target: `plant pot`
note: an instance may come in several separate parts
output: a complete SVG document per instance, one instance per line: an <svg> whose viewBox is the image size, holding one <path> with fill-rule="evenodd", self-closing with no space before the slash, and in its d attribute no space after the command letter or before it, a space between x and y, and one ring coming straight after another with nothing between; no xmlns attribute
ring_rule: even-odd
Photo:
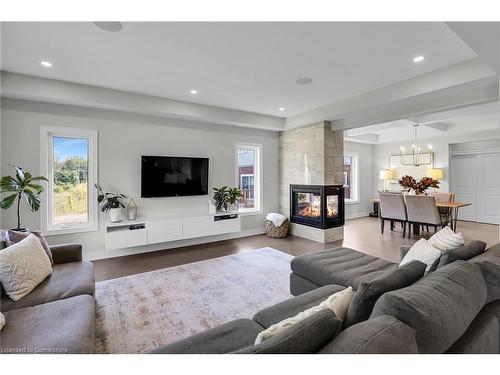
<svg viewBox="0 0 500 375"><path fill-rule="evenodd" d="M121 208L112 208L109 210L110 220L112 222L120 222L121 220Z"/></svg>

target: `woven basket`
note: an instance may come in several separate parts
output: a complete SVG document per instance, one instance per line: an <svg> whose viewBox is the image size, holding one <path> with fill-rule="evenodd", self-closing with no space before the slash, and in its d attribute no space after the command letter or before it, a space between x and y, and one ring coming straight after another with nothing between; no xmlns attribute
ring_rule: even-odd
<svg viewBox="0 0 500 375"><path fill-rule="evenodd" d="M289 225L289 221L287 218L279 227L275 227L272 221L266 220L265 225L266 234L268 237L275 238L282 238L287 236L288 235Z"/></svg>

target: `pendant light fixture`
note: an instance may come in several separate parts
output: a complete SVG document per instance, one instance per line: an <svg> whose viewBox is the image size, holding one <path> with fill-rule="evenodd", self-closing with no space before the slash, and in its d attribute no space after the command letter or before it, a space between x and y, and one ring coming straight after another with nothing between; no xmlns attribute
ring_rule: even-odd
<svg viewBox="0 0 500 375"><path fill-rule="evenodd" d="M402 145L400 148L401 164L405 164L404 161L405 157L411 155L412 159L412 163L415 167L420 165L420 155L422 151L422 147L418 143L418 133L419 124L414 124L413 126L414 132L414 136L413 143L411 146L411 153L406 153L406 148ZM427 152L431 152L433 148L431 144L427 144Z"/></svg>

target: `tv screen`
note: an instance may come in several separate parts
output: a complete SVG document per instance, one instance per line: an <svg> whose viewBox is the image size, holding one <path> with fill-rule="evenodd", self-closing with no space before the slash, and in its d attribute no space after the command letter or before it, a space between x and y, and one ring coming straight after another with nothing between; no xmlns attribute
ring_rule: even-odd
<svg viewBox="0 0 500 375"><path fill-rule="evenodd" d="M208 194L208 158L169 157L159 156L142 156L141 179L141 197L145 198L156 197L182 196L203 195Z"/></svg>

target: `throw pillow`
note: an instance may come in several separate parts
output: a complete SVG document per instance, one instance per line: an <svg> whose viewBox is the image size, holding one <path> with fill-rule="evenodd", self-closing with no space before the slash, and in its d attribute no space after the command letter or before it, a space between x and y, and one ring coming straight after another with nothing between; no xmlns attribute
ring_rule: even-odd
<svg viewBox="0 0 500 375"><path fill-rule="evenodd" d="M54 265L52 254L48 243L41 233L40 231L31 231L21 232L10 230L8 230L7 235L7 240L5 245L10 246L13 244L17 243L30 235L31 233L35 235L40 242L44 250L49 258L51 265Z"/></svg>
<svg viewBox="0 0 500 375"><path fill-rule="evenodd" d="M268 339L284 331L288 328L324 309L329 309L334 312L338 319L343 320L353 297L354 292L351 286L345 289L332 295L318 305L310 308L300 313L295 316L281 321L260 332L256 339L255 343L256 345L263 341Z"/></svg>
<svg viewBox="0 0 500 375"><path fill-rule="evenodd" d="M456 248L464 244L464 239L461 233L455 233L450 227L446 226L429 238L428 243L429 241L430 245L439 250L443 252L444 251Z"/></svg>
<svg viewBox="0 0 500 375"><path fill-rule="evenodd" d="M420 261L426 264L425 274L429 273L435 264L439 259L442 253L438 250L429 244L428 241L422 238L413 245L404 257L400 263L400 267L414 260Z"/></svg>
<svg viewBox="0 0 500 375"><path fill-rule="evenodd" d="M6 322L5 317L0 311L0 331L1 331L5 324Z"/></svg>
<svg viewBox="0 0 500 375"><path fill-rule="evenodd" d="M52 267L49 259L40 242L34 234L30 234L29 236L19 242L8 247L0 252L0 281L6 293L13 301L17 301L29 293L48 276L52 273Z"/></svg>
<svg viewBox="0 0 500 375"><path fill-rule="evenodd" d="M328 309L323 309L274 336L256 345L249 346L232 353L241 354L314 354L332 340L342 330L342 321L338 319L332 311Z"/></svg>
<svg viewBox="0 0 500 375"><path fill-rule="evenodd" d="M408 263L400 267L390 271L376 278L370 282L360 284L355 294L347 312L346 318L344 321L344 328L348 327L368 319L378 298L385 293L391 291L404 288L414 283L424 276L426 265L422 262L416 260Z"/></svg>

